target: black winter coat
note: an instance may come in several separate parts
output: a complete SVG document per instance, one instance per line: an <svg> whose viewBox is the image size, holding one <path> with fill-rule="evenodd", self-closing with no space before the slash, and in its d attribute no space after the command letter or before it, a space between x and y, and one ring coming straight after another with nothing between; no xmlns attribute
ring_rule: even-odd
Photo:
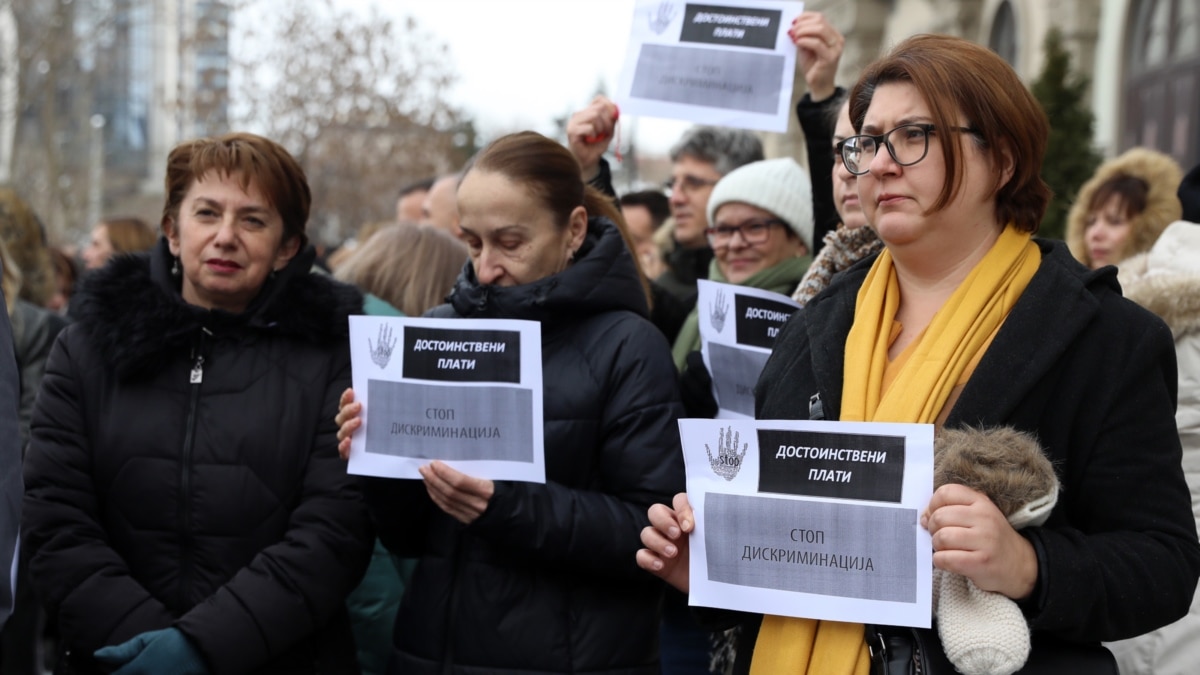
<svg viewBox="0 0 1200 675"><path fill-rule="evenodd" d="M29 431L35 399L40 387L49 354L57 335L67 324L67 320L62 316L23 300L17 300L10 316L13 336L14 350L20 376L20 396L18 416L20 427L21 445L23 452L29 441Z"/></svg>
<svg viewBox="0 0 1200 675"><path fill-rule="evenodd" d="M810 93L806 93L797 103L795 111L799 123L804 134L813 198L814 229L812 239L814 245L812 253L815 258L824 246L824 238L830 232L836 230L840 222L833 194L833 182L832 173L835 163L841 161L832 150L834 133L836 126L836 115L845 99L847 90L837 86L830 97L814 103Z"/></svg>
<svg viewBox="0 0 1200 675"><path fill-rule="evenodd" d="M1063 486L1056 505L1045 525L1023 529L1038 555L1039 577L1033 596L1020 604L1034 633L1034 645L1050 640L1093 643L1139 635L1185 615L1200 573L1200 548L1181 466L1181 448L1175 425L1176 365L1171 333L1159 319L1121 296L1112 267L1090 272L1075 261L1061 242L1039 241L1044 260L962 391L946 422L947 428L1009 426L1035 434L1055 466ZM819 393L826 419L838 419L840 413L845 341L852 323L857 293L875 257L869 258L844 273L784 326L756 388L758 419L809 419L809 398ZM739 661L749 660L752 642L746 640L739 651Z"/></svg>
<svg viewBox="0 0 1200 675"><path fill-rule="evenodd" d="M349 382L348 315L361 310L361 294L349 287L309 273L311 249L293 260L240 316L185 304L170 273L164 239L151 255L120 257L92 277L74 301L80 319L61 333L51 354L35 410L25 475L24 530L34 585L56 619L75 672L94 672L91 652L150 630L176 626L200 649L212 673L356 673L358 669L344 601L368 563L373 538L358 479L348 476L336 450L334 417L339 396Z"/></svg>
<svg viewBox="0 0 1200 675"><path fill-rule="evenodd" d="M486 511L468 527L435 508L420 481L369 480L368 498L382 541L396 553L421 557L404 598L395 629L396 652L389 671L409 675L432 673L617 673L657 675L660 581L636 567L635 556L650 504L667 502L684 487L684 473L676 421L681 412L670 353L664 337L645 319L646 305L631 257L617 229L608 220L592 219L585 244L568 270L530 284L506 288L479 285L468 262L446 305L431 311L431 316L524 319L541 321L544 386L546 484L498 481Z"/></svg>

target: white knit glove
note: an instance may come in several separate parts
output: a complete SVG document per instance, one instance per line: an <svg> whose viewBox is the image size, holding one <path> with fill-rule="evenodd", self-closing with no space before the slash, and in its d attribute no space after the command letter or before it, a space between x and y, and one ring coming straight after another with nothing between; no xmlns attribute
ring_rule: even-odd
<svg viewBox="0 0 1200 675"><path fill-rule="evenodd" d="M1021 610L1013 600L999 593L982 590L964 576L935 569L933 579L933 605L945 654L962 675L1010 675L1023 667L1031 652L1031 638L1028 625ZM1058 487L1056 483L1051 493L1026 505L1007 518L1015 529L1044 523L1057 501Z"/></svg>
<svg viewBox="0 0 1200 675"><path fill-rule="evenodd" d="M965 576L935 569L933 580L935 591L935 613L938 618L938 629L946 656L959 672L965 675L1011 675L1025 664L1031 650L1030 631L1021 610L1013 600L999 593L981 590Z"/></svg>

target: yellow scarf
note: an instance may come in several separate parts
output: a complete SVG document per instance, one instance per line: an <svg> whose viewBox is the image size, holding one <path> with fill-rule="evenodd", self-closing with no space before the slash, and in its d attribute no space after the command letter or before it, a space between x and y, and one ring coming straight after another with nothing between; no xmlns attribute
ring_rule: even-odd
<svg viewBox="0 0 1200 675"><path fill-rule="evenodd" d="M1041 261L1040 250L1028 234L1008 226L989 251L937 313L909 353L885 392L883 384L900 292L890 252L885 249L876 260L858 293L854 321L845 343L844 387L841 420L934 423L955 387L978 360L1035 273ZM770 616L764 617L755 648L750 675L868 675L870 664L861 624Z"/></svg>

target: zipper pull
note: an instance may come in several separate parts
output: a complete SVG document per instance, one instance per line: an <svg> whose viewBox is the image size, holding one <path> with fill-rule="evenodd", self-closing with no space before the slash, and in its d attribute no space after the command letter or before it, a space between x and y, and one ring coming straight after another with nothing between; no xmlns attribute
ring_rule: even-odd
<svg viewBox="0 0 1200 675"><path fill-rule="evenodd" d="M191 352L191 356L194 360L189 379L190 384L198 384L202 383L203 375L203 367L204 361L203 348L206 335L211 338L213 334L207 327L202 326L199 338L193 345Z"/></svg>
<svg viewBox="0 0 1200 675"><path fill-rule="evenodd" d="M190 384L198 384L202 383L203 375L203 365L204 359L203 355L197 356L190 373Z"/></svg>
<svg viewBox="0 0 1200 675"><path fill-rule="evenodd" d="M818 392L810 397L809 402L809 420L824 420L825 418L822 401Z"/></svg>

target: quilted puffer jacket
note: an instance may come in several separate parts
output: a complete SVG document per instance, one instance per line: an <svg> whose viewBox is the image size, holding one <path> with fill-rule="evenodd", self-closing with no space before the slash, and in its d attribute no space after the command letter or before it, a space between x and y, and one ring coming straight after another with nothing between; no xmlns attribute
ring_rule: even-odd
<svg viewBox="0 0 1200 675"><path fill-rule="evenodd" d="M435 507L420 481L370 479L367 496L384 544L398 554L420 556L396 623L391 672L407 674L570 673L658 675L659 611L663 584L636 566L635 557L651 503L666 503L684 487L684 473L676 420L682 412L668 346L662 334L648 321L645 299L630 255L615 225L595 217L574 263L562 272L529 284L508 288L479 285L468 262L447 304L430 312L433 316L524 319L541 322L546 484L498 481L486 511L467 527Z"/></svg>
<svg viewBox="0 0 1200 675"><path fill-rule="evenodd" d="M98 672L91 652L148 631L175 626L199 648L212 673L358 673L344 600L366 569L373 539L358 479L348 476L337 454L334 422L338 397L349 381L348 316L362 308L361 294L349 287L309 273L312 249L292 260L241 315L186 304L168 270L170 257L164 239L152 254L119 258L94 276L74 301L80 318L60 334L50 356L34 414L25 475L24 529L33 583L57 622L71 672Z"/></svg>

